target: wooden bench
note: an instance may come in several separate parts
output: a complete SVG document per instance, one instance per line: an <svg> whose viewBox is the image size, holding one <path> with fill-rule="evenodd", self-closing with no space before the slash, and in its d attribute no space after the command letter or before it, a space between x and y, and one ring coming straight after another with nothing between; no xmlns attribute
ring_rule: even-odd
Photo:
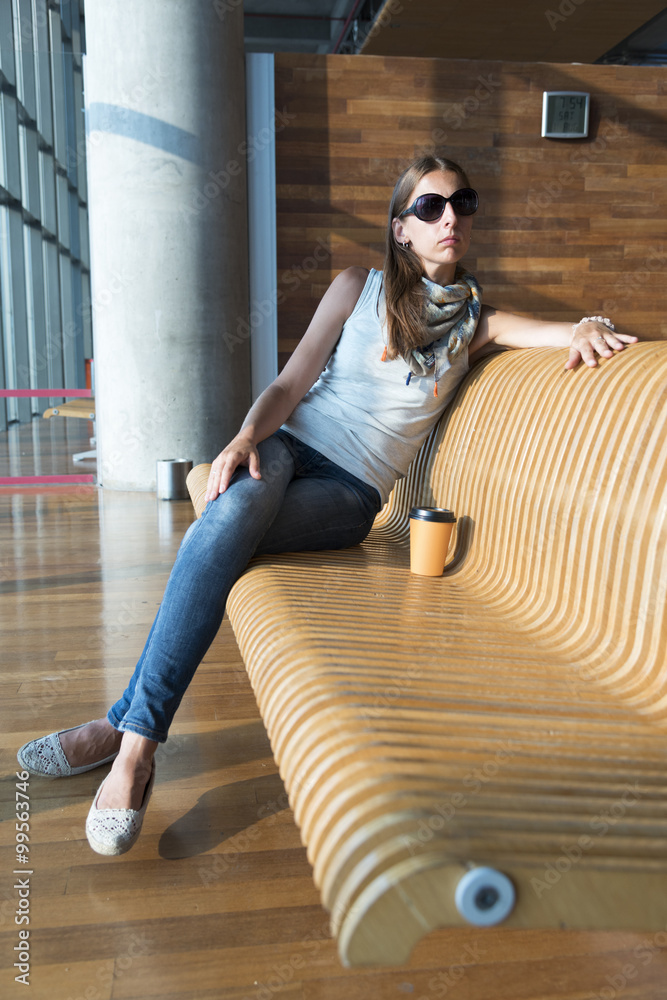
<svg viewBox="0 0 667 1000"><path fill-rule="evenodd" d="M474 365L452 404L380 514L367 542L350 550L257 558L233 588L227 608L344 964L403 964L415 943L434 927L491 923L502 910L504 888L485 883L487 867L506 876L517 897L502 926L662 930L667 926L667 669L667 343L642 343L594 369L563 370L565 352L548 349L503 352ZM451 507L459 519L443 578L420 578L409 573L407 512L414 501ZM191 493L200 514L208 465L191 472Z"/></svg>
<svg viewBox="0 0 667 1000"><path fill-rule="evenodd" d="M49 408L44 411L43 417L46 419L58 416L64 416L87 419L93 421L95 420L95 399L90 397L71 399L55 407Z"/></svg>
<svg viewBox="0 0 667 1000"><path fill-rule="evenodd" d="M71 417L95 421L95 399L91 397L69 399L55 407L49 408L44 411L43 418L48 419L58 416ZM73 454L72 459L75 462L97 457L97 450L95 448L87 451ZM90 444L96 444L95 431L90 439Z"/></svg>

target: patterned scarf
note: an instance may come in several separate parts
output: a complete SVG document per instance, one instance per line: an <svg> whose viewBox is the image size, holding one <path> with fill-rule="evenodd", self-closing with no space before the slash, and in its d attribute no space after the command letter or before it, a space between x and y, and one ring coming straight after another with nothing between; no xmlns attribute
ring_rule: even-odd
<svg viewBox="0 0 667 1000"><path fill-rule="evenodd" d="M451 362L471 340L475 332L480 313L482 289L472 274L457 266L454 284L445 286L438 285L425 277L421 278L427 289L425 314L428 342L402 356L410 369L409 381L412 375L425 376L433 373L435 381L435 392L437 396L437 382Z"/></svg>

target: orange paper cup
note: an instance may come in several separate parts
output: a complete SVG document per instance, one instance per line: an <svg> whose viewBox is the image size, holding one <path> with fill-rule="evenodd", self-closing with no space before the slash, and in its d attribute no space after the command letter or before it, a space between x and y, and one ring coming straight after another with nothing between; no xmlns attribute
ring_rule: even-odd
<svg viewBox="0 0 667 1000"><path fill-rule="evenodd" d="M457 519L451 510L434 507L413 507L410 512L410 571L418 575L439 576L443 573L453 525Z"/></svg>

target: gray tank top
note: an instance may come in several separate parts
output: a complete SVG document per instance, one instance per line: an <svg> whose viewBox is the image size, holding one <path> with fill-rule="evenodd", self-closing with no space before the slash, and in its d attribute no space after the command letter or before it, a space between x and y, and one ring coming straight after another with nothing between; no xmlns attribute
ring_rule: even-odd
<svg viewBox="0 0 667 1000"><path fill-rule="evenodd" d="M434 396L433 376L412 376L406 386L409 370L404 360L381 361L385 342L382 272L372 269L353 311L344 325L335 350L319 378L283 425L284 429L363 481L376 488L385 503L396 481L405 476L414 457L436 421L453 397L460 382L468 370L468 347L463 349L438 380L438 395Z"/></svg>

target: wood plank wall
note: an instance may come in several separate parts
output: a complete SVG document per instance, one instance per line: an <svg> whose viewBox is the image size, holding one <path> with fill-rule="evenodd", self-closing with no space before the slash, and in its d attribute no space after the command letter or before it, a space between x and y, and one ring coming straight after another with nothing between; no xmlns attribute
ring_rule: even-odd
<svg viewBox="0 0 667 1000"><path fill-rule="evenodd" d="M650 339L667 339L667 72L666 68L355 56L279 55L275 56L276 101L279 363L282 367L304 331L323 292L334 276L351 263L382 268L386 211L395 179L414 154L438 146L466 168L482 199L475 221L470 255L463 261L482 281L485 300L498 308L547 319L572 320L595 314L611 315L619 329ZM548 140L540 138L542 94L544 90L584 90L591 93L591 129L587 140Z"/></svg>

